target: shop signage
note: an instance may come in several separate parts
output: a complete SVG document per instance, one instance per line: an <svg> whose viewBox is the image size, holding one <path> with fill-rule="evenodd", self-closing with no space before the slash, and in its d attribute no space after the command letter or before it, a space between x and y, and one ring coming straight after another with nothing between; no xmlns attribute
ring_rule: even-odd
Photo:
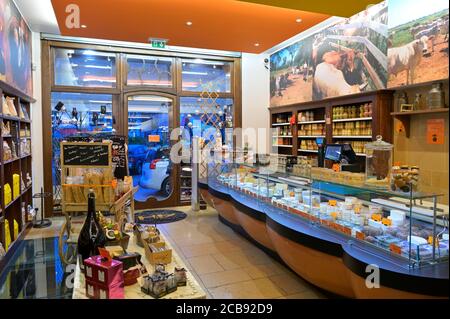
<svg viewBox="0 0 450 319"><path fill-rule="evenodd" d="M159 39L151 39L151 45L153 48L164 49L166 46L167 40Z"/></svg>
<svg viewBox="0 0 450 319"><path fill-rule="evenodd" d="M62 154L63 164L66 166L89 166L104 167L108 167L110 164L111 149L110 144L98 143L63 143L62 148Z"/></svg>
<svg viewBox="0 0 450 319"><path fill-rule="evenodd" d="M436 144L440 145L444 144L444 134L445 126L444 119L432 119L427 121L427 143L430 144Z"/></svg>

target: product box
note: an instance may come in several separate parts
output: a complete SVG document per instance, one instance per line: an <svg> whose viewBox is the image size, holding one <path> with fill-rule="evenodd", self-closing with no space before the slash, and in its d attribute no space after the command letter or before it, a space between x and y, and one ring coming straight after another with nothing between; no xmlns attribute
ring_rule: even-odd
<svg viewBox="0 0 450 319"><path fill-rule="evenodd" d="M102 284L92 281L86 279L86 296L93 299L124 299L124 283L118 283L114 285L110 286Z"/></svg>
<svg viewBox="0 0 450 319"><path fill-rule="evenodd" d="M16 197L20 196L20 175L18 174L13 174L13 198L18 198Z"/></svg>
<svg viewBox="0 0 450 319"><path fill-rule="evenodd" d="M113 259L109 261L101 256L94 256L84 260L85 268L85 274L86 282L97 283L102 286L111 287L115 287L121 284L123 285L124 280L123 273L123 266L122 262Z"/></svg>
<svg viewBox="0 0 450 319"><path fill-rule="evenodd" d="M10 186L8 183L4 185L4 204L5 206L12 202L12 191Z"/></svg>

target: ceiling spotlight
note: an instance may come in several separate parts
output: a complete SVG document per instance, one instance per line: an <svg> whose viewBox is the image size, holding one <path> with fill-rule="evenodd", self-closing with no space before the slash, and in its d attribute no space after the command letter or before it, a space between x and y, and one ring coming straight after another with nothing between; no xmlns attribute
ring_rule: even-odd
<svg viewBox="0 0 450 319"><path fill-rule="evenodd" d="M87 28L87 26L83 24L82 26L81 24L81 28Z"/></svg>
<svg viewBox="0 0 450 319"><path fill-rule="evenodd" d="M255 43L254 45L255 47L259 47L260 44L259 43Z"/></svg>
<svg viewBox="0 0 450 319"><path fill-rule="evenodd" d="M297 18L295 21L298 23L302 22L302 19L301 18Z"/></svg>
<svg viewBox="0 0 450 319"><path fill-rule="evenodd" d="M191 21L187 21L186 24L188 26L192 26L193 23Z"/></svg>

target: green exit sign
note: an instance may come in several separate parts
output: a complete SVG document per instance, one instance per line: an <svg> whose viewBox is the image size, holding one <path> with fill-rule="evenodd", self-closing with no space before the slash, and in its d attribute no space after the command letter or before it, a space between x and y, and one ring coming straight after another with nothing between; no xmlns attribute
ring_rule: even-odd
<svg viewBox="0 0 450 319"><path fill-rule="evenodd" d="M166 43L167 41L166 40L156 39L151 39L151 44L153 48L165 49L164 48L166 47Z"/></svg>

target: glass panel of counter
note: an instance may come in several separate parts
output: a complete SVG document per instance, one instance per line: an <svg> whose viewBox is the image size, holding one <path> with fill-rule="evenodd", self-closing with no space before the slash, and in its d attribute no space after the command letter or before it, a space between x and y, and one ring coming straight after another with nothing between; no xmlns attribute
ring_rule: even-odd
<svg viewBox="0 0 450 319"><path fill-rule="evenodd" d="M327 176L330 172L323 173L322 169L311 168L310 163L301 163L285 166L278 161L275 165L271 164L267 165L242 163L227 163L215 168L217 174L208 181L230 188L231 192L255 202L252 206L259 205L262 211L267 210L290 214L348 238L385 251L403 259L408 267L419 267L427 264L448 260L448 208L437 204L439 194L427 194L415 192L402 193L366 186L358 181L365 181L356 175L343 177Z"/></svg>

